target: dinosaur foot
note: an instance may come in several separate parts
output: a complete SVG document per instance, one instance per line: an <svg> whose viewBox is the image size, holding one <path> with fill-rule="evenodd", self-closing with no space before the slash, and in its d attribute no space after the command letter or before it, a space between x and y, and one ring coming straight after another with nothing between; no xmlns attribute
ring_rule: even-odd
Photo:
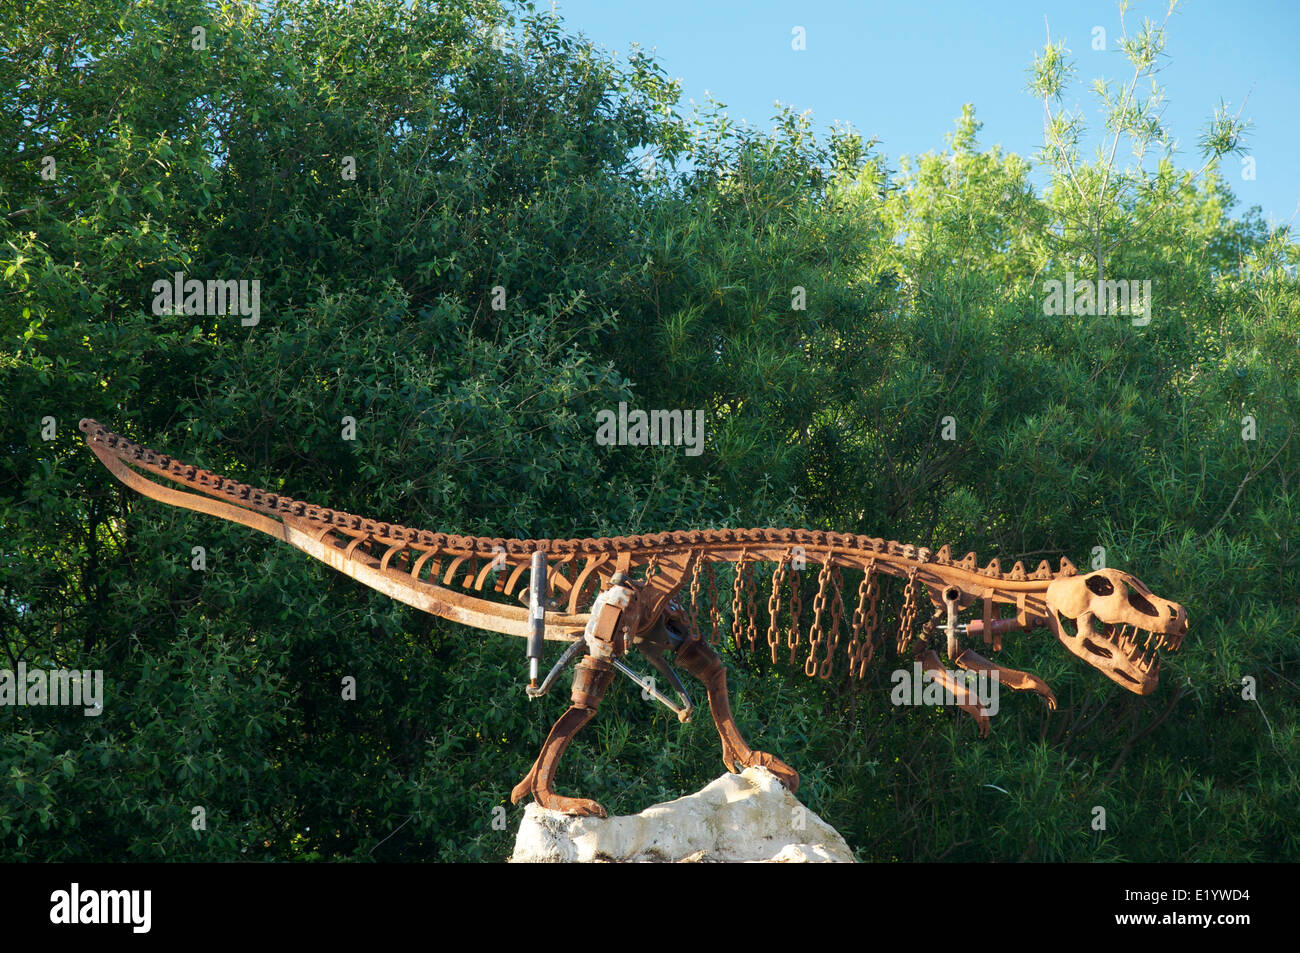
<svg viewBox="0 0 1300 953"><path fill-rule="evenodd" d="M608 816L606 811L601 804L591 799L560 796L550 792L534 792L534 798L541 807L569 815L582 817L589 816L604 818Z"/></svg>
<svg viewBox="0 0 1300 953"><path fill-rule="evenodd" d="M582 798L574 798L557 795L548 789L538 789L536 785L537 771L535 767L511 792L511 803L517 803L530 796L541 807L574 816L584 816L607 817L607 813L601 804L593 800Z"/></svg>
<svg viewBox="0 0 1300 953"><path fill-rule="evenodd" d="M792 793L797 793L800 781L798 773L778 758L768 753L760 751L752 751L748 759L743 762L744 767L762 766L769 771Z"/></svg>

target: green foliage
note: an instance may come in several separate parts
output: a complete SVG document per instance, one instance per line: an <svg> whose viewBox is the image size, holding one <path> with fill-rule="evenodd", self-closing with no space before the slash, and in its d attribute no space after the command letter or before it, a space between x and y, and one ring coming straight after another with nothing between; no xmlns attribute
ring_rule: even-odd
<svg viewBox="0 0 1300 953"><path fill-rule="evenodd" d="M1125 21L1128 3L1120 3L1120 47L1133 69L1125 84L1098 77L1092 87L1106 119L1094 162L1083 162L1080 147L1087 128L1081 112L1065 112L1059 106L1074 68L1064 41L1048 39L1041 53L1035 53L1028 90L1044 104L1044 143L1039 156L1052 172L1051 198L1057 226L1048 239L1058 254L1090 258L1097 280L1110 276L1106 265L1122 244L1135 240L1155 217L1169 213L1181 196L1225 155L1242 154L1250 123L1238 113L1230 115L1222 101L1200 136L1201 168L1177 173L1171 162L1176 145L1161 119L1164 90L1154 78L1164 65L1167 26L1180 0L1169 0L1164 20L1159 24L1147 18L1132 35ZM1134 164L1121 166L1118 154L1121 139L1127 139ZM1149 153L1158 152L1156 174L1143 167Z"/></svg>
<svg viewBox="0 0 1300 953"><path fill-rule="evenodd" d="M890 166L873 143L781 110L770 133L735 128L720 105L682 117L675 87L648 56L613 61L545 13L493 3L118 2L0 8L0 386L5 454L0 470L0 664L104 670L105 710L0 709L0 855L8 859L502 860L519 812L507 802L563 702L524 700L519 644L425 617L247 529L143 499L111 480L78 439L76 420L87 415L186 461L299 498L429 529L508 536L582 536L722 525L816 525L1015 560L1106 558L1187 607L1192 630L1148 699L1128 695L1040 635L1006 640L1006 664L1040 673L1058 693L1059 711L1006 691L988 742L956 711L891 706L888 654L856 686L731 652L732 699L743 733L802 772L801 797L869 860L1296 860L1298 452L1299 248L1253 213L1232 219L1233 197L1214 162L1240 142L1235 117L1208 130L1204 169L1081 162L1068 116L1046 130L1053 188L1036 195L1025 159L980 146L974 108L965 108L945 149ZM559 783L625 813L698 787L720 771L716 734L704 716L684 727L620 684L567 754ZM706 451L597 446L594 415L623 401L634 407L706 410ZM155 313L153 282L174 274L261 281L261 321L250 328L233 315ZM1151 280L1153 319L1044 313L1047 279L1095 277ZM1111 132L1158 144L1147 104L1102 85ZM1056 103L1070 72L1063 41L1039 56L1034 91ZM1146 26L1126 47L1140 78L1163 46L1163 27Z"/></svg>

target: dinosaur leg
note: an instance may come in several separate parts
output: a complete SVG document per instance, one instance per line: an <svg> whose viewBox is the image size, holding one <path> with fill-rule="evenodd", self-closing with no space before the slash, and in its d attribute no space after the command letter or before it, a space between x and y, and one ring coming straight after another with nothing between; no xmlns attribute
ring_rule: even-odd
<svg viewBox="0 0 1300 953"><path fill-rule="evenodd" d="M724 765L732 774L745 767L761 766L772 772L792 793L798 791L799 775L781 760L770 754L750 749L738 729L731 712L726 682L726 670L721 660L705 642L696 639L681 646L676 653L676 661L685 669L703 682L706 688L710 708L721 742Z"/></svg>
<svg viewBox="0 0 1300 953"><path fill-rule="evenodd" d="M956 698L958 707L974 718L978 724L981 737L987 737L990 729L987 711L981 706L973 694L963 685L958 684L949 671L943 667L937 654L933 649L926 648L917 652L916 656L925 670L930 672L936 681Z"/></svg>
<svg viewBox="0 0 1300 953"><path fill-rule="evenodd" d="M1022 671L1000 666L984 658L970 649L965 649L954 660L954 664L966 670L998 674L999 683L1015 690L1030 690L1045 698L1051 711L1057 708L1056 698L1048 685L1036 676Z"/></svg>
<svg viewBox="0 0 1300 953"><path fill-rule="evenodd" d="M552 785L558 763L570 741L595 714L601 698L613 679L615 671L608 661L589 656L582 659L575 670L570 707L555 724L543 745L541 752L529 773L511 792L511 801L515 804L530 794L541 807L573 815L606 817L605 809L594 800L559 796L554 793Z"/></svg>

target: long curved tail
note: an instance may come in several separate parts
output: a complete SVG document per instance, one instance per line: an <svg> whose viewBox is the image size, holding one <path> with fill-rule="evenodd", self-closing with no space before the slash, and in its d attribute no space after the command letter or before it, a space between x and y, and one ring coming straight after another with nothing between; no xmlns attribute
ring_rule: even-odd
<svg viewBox="0 0 1300 953"><path fill-rule="evenodd" d="M491 540L434 533L366 519L306 503L231 480L134 443L88 418L78 424L91 451L117 479L140 494L167 504L209 514L256 529L296 547L374 589L431 614L475 628L526 638L529 632L528 611L522 604L490 600L446 587L453 584L474 592L498 593L507 598L516 593L532 553L521 541ZM589 560L572 581L555 566L550 581L570 595L567 612L547 613L545 636L549 640L570 641L580 637L589 616L576 611L584 592L600 582L595 570L604 560ZM188 492L147 478L148 473L197 492Z"/></svg>

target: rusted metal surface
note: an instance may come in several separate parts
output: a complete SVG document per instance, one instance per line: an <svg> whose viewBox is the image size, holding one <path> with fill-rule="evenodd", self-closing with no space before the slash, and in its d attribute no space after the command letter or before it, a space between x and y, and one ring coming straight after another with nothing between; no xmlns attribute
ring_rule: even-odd
<svg viewBox="0 0 1300 953"><path fill-rule="evenodd" d="M636 647L663 673L664 651L704 683L728 770L764 764L793 788L799 775L774 756L748 748L731 715L723 664L713 649L728 633L734 649L755 652L765 637L769 654L820 678L833 678L839 655L850 678L863 679L882 641L882 577L903 582L893 648L911 656L947 688L962 688L939 662L939 646L959 669L998 674L1003 686L1037 693L1055 708L1052 690L1035 675L1000 666L960 644L960 638L978 636L995 653L1006 634L1046 628L1071 652L1131 692L1147 695L1157 687L1160 651L1177 651L1188 629L1183 607L1156 596L1135 577L1112 568L1082 575L1064 557L1055 571L1043 560L1030 574L1019 561L1005 573L996 558L980 569L974 552L955 561L946 545L937 551L867 536L788 528L698 530L593 539L516 539L461 536L378 522L260 490L149 450L86 419L80 424L92 452L127 486L153 499L245 524L291 544L365 584L431 614L486 631L528 637L527 576L535 552L547 555L545 589L558 609L545 613L545 639L572 643L582 639L570 709L557 721L535 765L513 794L569 813L604 813L595 801L561 797L552 790L555 769L570 739L590 720L615 673L612 663ZM973 699L958 704L987 733L988 717ZM803 617L804 589L813 584L811 619ZM915 621L927 597L934 614L918 628ZM150 480L151 475L196 492L188 492ZM957 615L974 609L976 616L960 623ZM769 596L757 598L761 579Z"/></svg>

